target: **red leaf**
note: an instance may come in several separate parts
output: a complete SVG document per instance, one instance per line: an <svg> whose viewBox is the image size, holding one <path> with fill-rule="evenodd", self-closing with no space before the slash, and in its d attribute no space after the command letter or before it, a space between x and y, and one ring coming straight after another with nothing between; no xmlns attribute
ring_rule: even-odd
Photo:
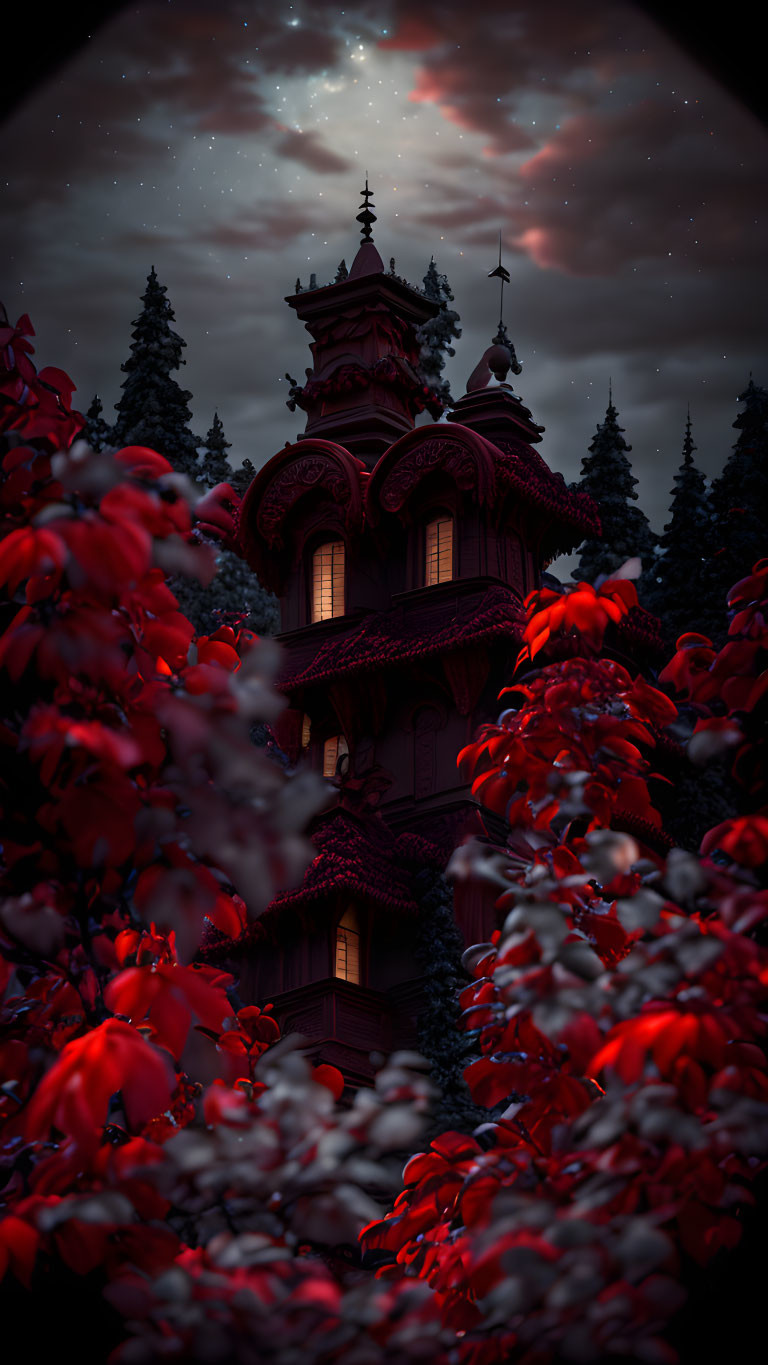
<svg viewBox="0 0 768 1365"><path fill-rule="evenodd" d="M26 1115L26 1132L31 1139L44 1138L52 1126L71 1137L85 1154L98 1148L111 1096L121 1090L128 1121L135 1127L141 1126L168 1106L171 1090L168 1066L162 1056L127 1023L114 1019L108 1019L85 1035L68 1043L51 1069L44 1077L30 1103Z"/></svg>
<svg viewBox="0 0 768 1365"><path fill-rule="evenodd" d="M312 1077L315 1082L330 1090L335 1100L339 1100L343 1092L345 1083L343 1075L336 1067L326 1064L322 1064L313 1068Z"/></svg>

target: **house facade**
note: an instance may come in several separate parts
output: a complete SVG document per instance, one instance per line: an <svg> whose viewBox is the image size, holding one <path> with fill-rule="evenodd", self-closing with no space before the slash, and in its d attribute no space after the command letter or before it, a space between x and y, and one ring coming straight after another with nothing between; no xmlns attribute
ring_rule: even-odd
<svg viewBox="0 0 768 1365"><path fill-rule="evenodd" d="M336 789L333 806L315 822L312 837L318 852L300 887L278 897L257 927L224 954L238 973L242 999L272 1002L284 1030L298 1030L314 1041L318 1056L341 1067L352 1084L365 1083L372 1073L370 1054L417 1044L421 978L415 957L420 903L413 882L424 867L438 874L471 824L475 807L455 759L483 722L496 718L499 692L511 675L522 638L524 599L550 560L579 543L598 523L592 500L569 490L536 451L543 431L506 380L521 371L503 325L472 373L464 395L441 420L415 425L434 400L419 373L418 327L436 314L439 305L385 267L372 239L370 206L365 195L362 242L349 272L327 286L298 290L286 300L311 335L312 363L302 387L293 382L289 404L306 413L306 429L261 467L240 510L243 551L262 582L281 598L284 669L278 682L288 701L276 739L293 764L305 763L323 773ZM492 906L474 889L458 886L455 895L456 920L467 944L484 939L493 927Z"/></svg>

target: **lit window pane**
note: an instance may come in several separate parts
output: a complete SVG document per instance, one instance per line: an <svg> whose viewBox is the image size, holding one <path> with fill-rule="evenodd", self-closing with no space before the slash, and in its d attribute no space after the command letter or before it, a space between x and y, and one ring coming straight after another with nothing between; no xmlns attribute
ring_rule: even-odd
<svg viewBox="0 0 768 1365"><path fill-rule="evenodd" d="M306 748L309 746L311 737L311 726L310 717L304 713L302 725L302 733L301 742L302 748Z"/></svg>
<svg viewBox="0 0 768 1365"><path fill-rule="evenodd" d="M426 557L425 582L427 586L451 580L453 576L453 522L451 518L437 518L426 526Z"/></svg>
<svg viewBox="0 0 768 1365"><path fill-rule="evenodd" d="M334 778L339 757L349 753L347 742L343 735L336 735L326 740L324 744L323 759L323 776L327 778Z"/></svg>
<svg viewBox="0 0 768 1365"><path fill-rule="evenodd" d="M360 936L356 912L352 909L348 909L338 924L336 931L335 976L354 983L360 984Z"/></svg>
<svg viewBox="0 0 768 1365"><path fill-rule="evenodd" d="M312 569L312 606L311 615L312 623L344 614L344 541L326 542L318 547L313 554Z"/></svg>

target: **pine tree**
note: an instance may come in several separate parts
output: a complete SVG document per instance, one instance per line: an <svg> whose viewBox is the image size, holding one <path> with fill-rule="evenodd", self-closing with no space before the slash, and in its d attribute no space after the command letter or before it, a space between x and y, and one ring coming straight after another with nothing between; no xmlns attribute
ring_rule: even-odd
<svg viewBox="0 0 768 1365"><path fill-rule="evenodd" d="M768 553L768 390L756 385L750 376L749 384L738 399L746 405L732 425L741 433L720 475L712 484L711 497L715 526L714 542L715 552L711 562L711 588L713 603L724 610L727 592L734 583L749 574L754 563Z"/></svg>
<svg viewBox="0 0 768 1365"><path fill-rule="evenodd" d="M203 448L202 459L202 478L209 488L223 482L231 482L232 471L225 452L231 448L231 443L226 440L222 423L216 410L213 423L206 436Z"/></svg>
<svg viewBox="0 0 768 1365"><path fill-rule="evenodd" d="M570 577L578 581L595 582L598 577L609 575L630 558L641 557L644 571L652 567L655 556L656 536L642 510L629 506L629 499L637 500L636 483L627 454L633 448L625 442L617 420L617 412L609 392L609 402L604 423L599 423L589 450L590 454L583 459L578 490L589 493L597 503L602 527L602 538L590 537L581 544L579 564Z"/></svg>
<svg viewBox="0 0 768 1365"><path fill-rule="evenodd" d="M459 993L469 980L461 964L463 942L455 921L452 892L444 876L427 867L415 874L414 888L419 899L418 934L415 957L424 974L425 1005L419 1017L419 1050L430 1060L430 1077L441 1090L429 1136L451 1129L467 1132L491 1117L487 1110L482 1110L473 1102L463 1075L464 1070L474 1056L472 1035L459 1026Z"/></svg>
<svg viewBox="0 0 768 1365"><path fill-rule="evenodd" d="M436 316L422 324L415 331L420 344L420 355L419 366L422 378L434 396L433 402L427 406L436 421L445 409L453 404L449 382L442 375L446 355L453 356L456 350L450 343L461 336L461 328L457 326L460 315L447 305L455 299L446 276L438 272L432 257L427 272L423 279L424 292L428 298L439 304L440 310Z"/></svg>
<svg viewBox="0 0 768 1365"><path fill-rule="evenodd" d="M692 438L689 411L683 447L683 460L674 479L670 509L671 516L660 539L660 554L646 576L646 602L661 619L665 635L671 645L686 630L700 630L701 606L698 596L691 591L692 585L702 583L707 564L707 555L712 533L712 516L705 475L694 465L693 452L696 448Z"/></svg>
<svg viewBox="0 0 768 1365"><path fill-rule="evenodd" d="M86 414L85 426L81 435L95 452L99 452L112 442L112 434L109 426L102 416L103 406L98 394L95 394L91 404Z"/></svg>
<svg viewBox="0 0 768 1365"><path fill-rule="evenodd" d="M230 475L228 481L242 499L256 474L255 467L250 459L246 458L239 467L230 471Z"/></svg>
<svg viewBox="0 0 768 1365"><path fill-rule="evenodd" d="M197 450L200 440L188 429L191 415L188 405L192 393L181 389L171 373L184 363L181 353L186 344L169 326L176 317L166 296L167 289L159 283L153 266L148 277L142 312L133 325L131 355L121 368L127 377L122 386L123 394L116 406L118 416L112 434L113 441L121 446L132 444L148 446L166 457L176 470L194 478L200 477Z"/></svg>
<svg viewBox="0 0 768 1365"><path fill-rule="evenodd" d="M195 626L198 633L206 636L225 624L237 629L245 627L261 635L274 635L279 629L279 605L277 599L263 587L245 560L232 550L219 548L216 555L216 574L208 586L204 587L194 579L179 576L172 579L170 585L184 613Z"/></svg>

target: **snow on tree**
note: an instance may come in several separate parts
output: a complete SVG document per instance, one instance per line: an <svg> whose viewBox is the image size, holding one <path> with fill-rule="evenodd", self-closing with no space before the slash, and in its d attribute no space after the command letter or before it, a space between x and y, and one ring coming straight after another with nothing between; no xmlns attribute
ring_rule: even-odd
<svg viewBox="0 0 768 1365"><path fill-rule="evenodd" d="M143 310L135 321L130 358L120 367L127 377L122 386L124 392L116 406L118 416L112 432L112 443L118 446L139 445L148 447L165 456L176 470L194 478L200 477L197 450L200 440L189 430L191 393L181 388L171 374L184 363L181 351L187 344L169 325L176 319L165 287L159 283L153 266L147 280L147 289L142 298Z"/></svg>
<svg viewBox="0 0 768 1365"><path fill-rule="evenodd" d="M696 448L692 438L689 411L683 447L683 460L674 479L669 519L660 538L660 554L648 574L647 602L661 619L666 635L672 643L685 631L700 627L694 624L701 620L701 603L691 594L691 584L701 582L706 566L706 555L711 539L711 509L705 475L694 464L693 452Z"/></svg>
<svg viewBox="0 0 768 1365"><path fill-rule="evenodd" d="M226 440L222 423L216 410L214 414L213 423L206 436L202 449L202 478L208 487L213 487L222 482L231 482L232 471L226 453L231 447L231 443Z"/></svg>
<svg viewBox="0 0 768 1365"><path fill-rule="evenodd" d="M432 416L437 420L444 410L453 404L449 382L442 374L446 355L453 356L456 352L450 341L460 338L459 314L448 306L454 297L446 276L439 272L432 257L426 274L423 278L424 292L428 298L439 304L440 310L436 316L422 324L415 331L420 344L420 371L424 381L434 395L434 402L428 406Z"/></svg>
<svg viewBox="0 0 768 1365"><path fill-rule="evenodd" d="M656 536L642 510L629 506L629 499L637 500L636 483L627 453L633 448L625 441L617 420L618 414L609 391L609 401L604 422L599 423L587 456L582 461L581 478L576 487L580 491L589 493L598 504L603 537L589 537L581 544L579 564L571 575L575 580L593 583L601 576L609 576L630 558L640 557L645 571L652 566L655 556Z"/></svg>
<svg viewBox="0 0 768 1365"><path fill-rule="evenodd" d="M714 555L711 560L711 599L720 603L729 585L748 574L753 564L768 553L768 398L768 390L753 383L752 377L739 399L745 406L732 425L739 431L738 439L719 477L713 481L711 492L712 509L715 522Z"/></svg>
<svg viewBox="0 0 768 1365"><path fill-rule="evenodd" d="M95 452L101 452L105 446L111 444L111 430L108 424L102 416L103 406L98 394L95 394L91 404L86 414L85 425L81 434Z"/></svg>

